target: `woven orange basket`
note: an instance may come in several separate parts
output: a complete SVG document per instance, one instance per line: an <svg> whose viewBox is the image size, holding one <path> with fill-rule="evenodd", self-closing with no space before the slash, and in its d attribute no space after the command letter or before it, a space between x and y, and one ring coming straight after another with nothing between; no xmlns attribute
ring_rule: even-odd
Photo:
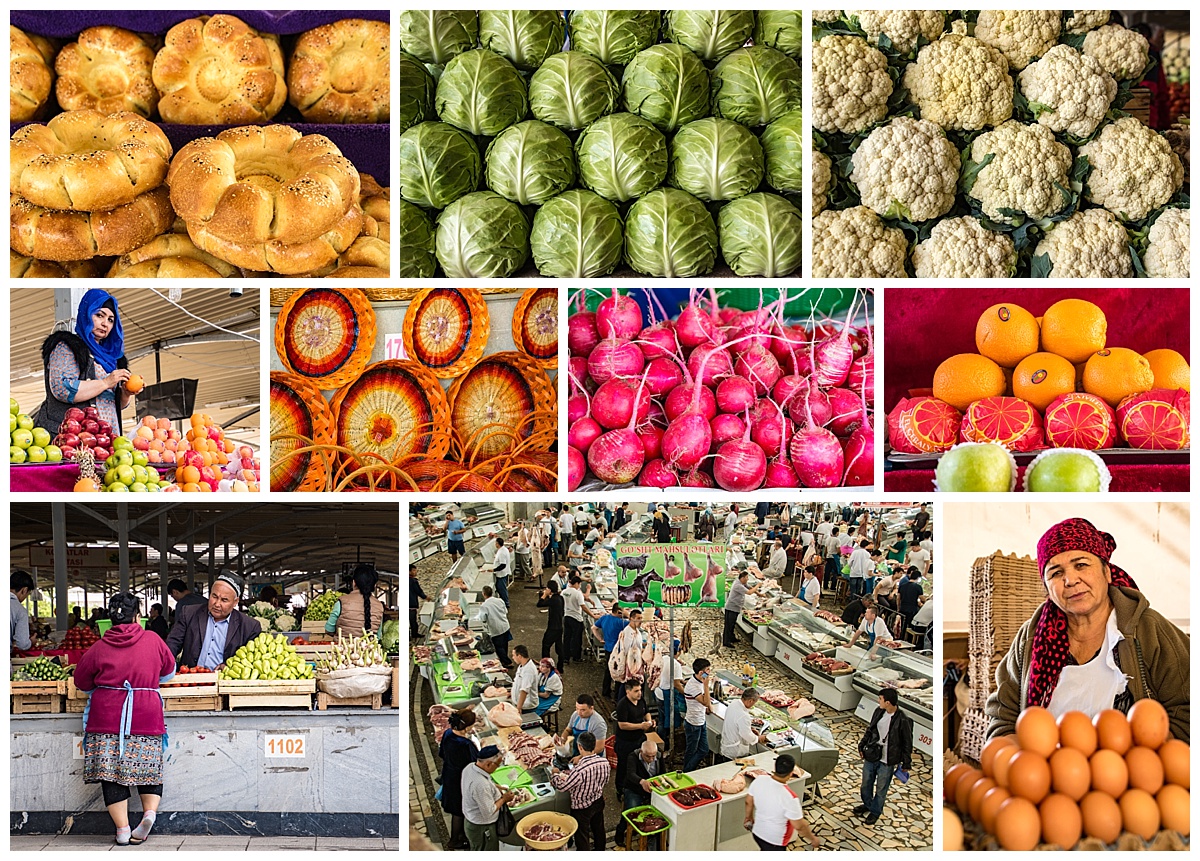
<svg viewBox="0 0 1200 861"><path fill-rule="evenodd" d="M435 375L414 361L386 360L368 366L360 376L337 391L332 400L337 444L360 454L375 454L391 464L406 455L421 454L435 460L444 457L450 448L450 412L445 393Z"/></svg>
<svg viewBox="0 0 1200 861"><path fill-rule="evenodd" d="M403 343L406 357L421 364L443 379L452 379L462 374L482 357L490 334L490 325L488 308L481 292L473 288L430 288L421 291L407 308L402 330Z"/></svg>
<svg viewBox="0 0 1200 861"><path fill-rule="evenodd" d="M466 443L476 436L485 437L489 427L498 431L507 429L525 437L556 427L557 390L540 364L522 352L508 351L493 354L483 358L452 384L448 392L452 426L459 439ZM502 453L512 447L515 438L510 434L499 433L484 439L478 447L479 456L488 457ZM531 422L526 419L533 412L548 412L548 417Z"/></svg>
<svg viewBox="0 0 1200 861"><path fill-rule="evenodd" d="M295 453L308 445L327 446L334 442L334 415L320 389L300 376L272 371L270 397L270 489L277 491L315 491L325 489L328 473L328 460L315 452Z"/></svg>
<svg viewBox="0 0 1200 861"><path fill-rule="evenodd" d="M377 330L375 313L365 293L358 288L311 288L296 292L284 303L275 326L274 339L278 356L287 371L302 377L322 389L335 389L357 378L369 363L374 347Z"/></svg>
<svg viewBox="0 0 1200 861"><path fill-rule="evenodd" d="M552 369L558 366L558 288L536 288L526 290L515 308L512 320L513 339L518 350L529 355L545 368Z"/></svg>

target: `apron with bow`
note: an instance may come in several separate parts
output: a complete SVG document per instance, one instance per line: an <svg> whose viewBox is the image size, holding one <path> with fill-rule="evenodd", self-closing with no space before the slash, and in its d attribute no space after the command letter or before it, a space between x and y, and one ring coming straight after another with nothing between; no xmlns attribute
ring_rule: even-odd
<svg viewBox="0 0 1200 861"><path fill-rule="evenodd" d="M164 709L164 732L162 736L162 744L164 753L168 749L169 737L165 723L165 704L160 689L133 687L127 679L121 687L102 685L97 685L96 689L104 689L120 691L125 691L126 695L122 705L119 727L118 740L119 756L124 756L126 739L131 733L135 691L144 691L153 692L157 694ZM83 714L84 740L84 748L87 743L87 726L93 691L88 691L88 697ZM160 678L160 683L169 680L173 675Z"/></svg>

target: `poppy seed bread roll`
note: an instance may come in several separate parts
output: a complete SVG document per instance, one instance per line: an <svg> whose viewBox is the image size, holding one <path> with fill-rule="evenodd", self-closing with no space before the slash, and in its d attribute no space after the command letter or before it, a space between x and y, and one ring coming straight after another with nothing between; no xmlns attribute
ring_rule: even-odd
<svg viewBox="0 0 1200 861"><path fill-rule="evenodd" d="M139 35L123 28L108 26L86 28L75 41L65 46L54 61L57 74L56 95L60 106L65 110L93 109L105 114L128 111L147 117L153 114L160 98L151 74L155 53L150 44Z"/></svg>
<svg viewBox="0 0 1200 861"><path fill-rule="evenodd" d="M29 34L10 24L10 122L17 122L35 119L48 102L54 79L53 70L54 51L51 43L46 38L33 34Z"/></svg>
<svg viewBox="0 0 1200 861"><path fill-rule="evenodd" d="M266 123L279 112L286 100L283 57L276 36L259 33L234 16L219 14L186 20L168 30L164 46L155 57L152 70L153 81L160 93L159 112L164 122L194 124Z"/></svg>
<svg viewBox="0 0 1200 861"><path fill-rule="evenodd" d="M110 210L131 202L140 196L159 187L166 176L172 150L169 140L157 126L134 112L122 112L106 115L94 110L78 110L58 114L47 123L25 126L13 134L10 143L10 192L18 194L35 205L50 209L94 212Z"/></svg>
<svg viewBox="0 0 1200 861"><path fill-rule="evenodd" d="M296 42L287 76L289 100L310 123L386 123L390 117L390 28L386 22L357 19L344 19L303 33Z"/></svg>

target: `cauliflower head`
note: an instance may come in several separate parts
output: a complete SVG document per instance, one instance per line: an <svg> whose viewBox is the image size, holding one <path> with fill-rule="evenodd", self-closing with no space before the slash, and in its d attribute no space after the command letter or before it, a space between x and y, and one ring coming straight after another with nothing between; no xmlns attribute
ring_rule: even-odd
<svg viewBox="0 0 1200 861"><path fill-rule="evenodd" d="M989 154L994 158L978 172L968 196L978 200L988 219L1008 224L1018 224L1021 219L1003 212L1015 210L1035 220L1055 214L1069 205L1071 199L1056 186L1068 187L1073 157L1068 147L1057 141L1049 129L1041 125L1024 125L1015 120L1009 120L994 130L982 134L974 140L969 151L970 162L977 165L982 163Z"/></svg>
<svg viewBox="0 0 1200 861"><path fill-rule="evenodd" d="M841 17L841 10L814 10L812 13L814 23L828 23L836 21Z"/></svg>
<svg viewBox="0 0 1200 861"><path fill-rule="evenodd" d="M945 129L976 130L1000 124L1011 117L1013 106L1013 81L1008 72L1008 63L1001 52L972 37L948 33L935 42L922 48L916 60L907 67L903 81L915 103L919 106L922 118L936 123Z"/></svg>
<svg viewBox="0 0 1200 861"><path fill-rule="evenodd" d="M823 132L856 133L885 118L887 103L893 89L885 55L856 36L829 35L813 45L812 56L814 127Z"/></svg>
<svg viewBox="0 0 1200 861"><path fill-rule="evenodd" d="M859 206L844 210L826 210L813 218L813 276L818 277L883 277L906 278L905 263L907 255L907 241L901 229L888 227L869 207Z"/></svg>
<svg viewBox="0 0 1200 861"><path fill-rule="evenodd" d="M1148 243L1143 262L1146 273L1149 277L1164 278L1188 278L1190 274L1190 210L1177 208L1166 209L1155 221L1148 232Z"/></svg>
<svg viewBox="0 0 1200 861"><path fill-rule="evenodd" d="M813 148L812 153L812 178L811 183L812 205L812 213L815 217L824 210L827 204L827 195L833 184L832 167L832 160L823 153Z"/></svg>
<svg viewBox="0 0 1200 861"><path fill-rule="evenodd" d="M847 10L844 14L849 18L855 19L871 43L877 43L880 35L886 35L901 55L909 55L915 50L919 35L932 42L945 30L945 13L940 11L893 10L889 11Z"/></svg>
<svg viewBox="0 0 1200 861"><path fill-rule="evenodd" d="M1093 169L1085 189L1086 199L1118 216L1124 221L1140 221L1154 209L1167 203L1183 184L1183 167L1166 138L1133 117L1124 117L1105 126L1096 138L1078 149L1079 155L1087 156Z"/></svg>
<svg viewBox="0 0 1200 861"><path fill-rule="evenodd" d="M1064 44L1053 47L1041 59L1022 70L1018 76L1020 89L1026 98L1038 123L1055 132L1064 132L1083 139L1090 136L1103 119L1117 91L1117 83L1096 59Z"/></svg>
<svg viewBox="0 0 1200 861"><path fill-rule="evenodd" d="M1114 24L1107 24L1088 32L1083 41L1083 52L1098 61L1105 70L1117 80L1133 79L1140 76L1149 61L1149 47L1147 39L1137 32Z"/></svg>
<svg viewBox="0 0 1200 861"><path fill-rule="evenodd" d="M953 207L957 188L960 159L957 149L937 123L898 116L887 125L875 129L859 146L852 157L853 170L849 179L859 187L862 203L882 216L920 222L943 215Z"/></svg>
<svg viewBox="0 0 1200 861"><path fill-rule="evenodd" d="M1075 10L1066 23L1065 28L1067 33L1075 34L1084 33L1106 24L1110 16L1110 10Z"/></svg>
<svg viewBox="0 0 1200 861"><path fill-rule="evenodd" d="M1132 260L1128 245L1128 235L1122 224L1108 211L1100 208L1077 212L1068 219L1054 224L1035 248L1034 256L1048 255L1052 267L1051 276L1056 277L1131 277L1133 273Z"/></svg>
<svg viewBox="0 0 1200 861"><path fill-rule="evenodd" d="M1023 69L1035 58L1041 56L1057 42L1061 31L1061 12L1048 10L1032 10L1016 11L982 10L979 14L974 34L976 38L1003 53L1013 69Z"/></svg>
<svg viewBox="0 0 1200 861"><path fill-rule="evenodd" d="M912 248L912 260L917 278L999 278L1010 277L1016 272L1017 254L1012 238L1007 234L989 230L974 216L943 219L934 226L928 239Z"/></svg>

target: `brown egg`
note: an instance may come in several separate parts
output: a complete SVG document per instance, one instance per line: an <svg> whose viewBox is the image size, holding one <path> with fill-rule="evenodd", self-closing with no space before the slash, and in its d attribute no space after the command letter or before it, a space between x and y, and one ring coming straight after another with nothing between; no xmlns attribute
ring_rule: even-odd
<svg viewBox="0 0 1200 861"><path fill-rule="evenodd" d="M1129 775L1125 760L1113 750L1101 749L1091 756L1090 763L1092 788L1105 793L1115 799L1120 798L1128 787Z"/></svg>
<svg viewBox="0 0 1200 861"><path fill-rule="evenodd" d="M1022 750L1016 745L999 750L993 760L993 777L999 786L1008 788L1008 773L1011 761Z"/></svg>
<svg viewBox="0 0 1200 861"><path fill-rule="evenodd" d="M1187 743L1177 739L1170 739L1159 748L1157 753L1163 765L1164 777L1168 784L1173 784L1186 788L1190 788L1190 747Z"/></svg>
<svg viewBox="0 0 1200 861"><path fill-rule="evenodd" d="M1010 792L1014 795L1028 800L1036 805L1042 801L1050 791L1051 773L1046 759L1032 751L1022 750L1010 760L1007 774Z"/></svg>
<svg viewBox="0 0 1200 861"><path fill-rule="evenodd" d="M968 803L970 791L978 780L984 779L981 771L973 769L971 773L963 777L958 783L955 790L955 806L961 814L966 814L968 810Z"/></svg>
<svg viewBox="0 0 1200 861"><path fill-rule="evenodd" d="M962 823L958 816L947 807L943 807L943 833L942 837L943 851L963 851L964 832Z"/></svg>
<svg viewBox="0 0 1200 861"><path fill-rule="evenodd" d="M955 792L958 782L965 776L978 770L964 763L960 763L953 766L947 771L943 780L943 790L944 800L953 803L955 798Z"/></svg>
<svg viewBox="0 0 1200 861"><path fill-rule="evenodd" d="M1023 798L1012 797L1001 806L996 818L996 837L1003 848L1010 851L1029 851L1036 847L1040 839L1041 821L1037 808L1029 801Z"/></svg>
<svg viewBox="0 0 1200 861"><path fill-rule="evenodd" d="M1155 700L1143 699L1134 703L1129 712L1127 718L1130 728L1134 745L1143 746L1156 751L1166 740L1170 731L1170 721L1165 708Z"/></svg>
<svg viewBox="0 0 1200 861"><path fill-rule="evenodd" d="M1098 745L1096 729L1093 725L1091 718L1079 711L1071 711L1065 713L1058 718L1058 725L1061 746L1079 750L1086 757L1090 757L1095 751Z"/></svg>
<svg viewBox="0 0 1200 861"><path fill-rule="evenodd" d="M979 821L987 833L994 834L996 817L1000 808L1011 796L1008 790L1002 787L996 787L986 793L980 805Z"/></svg>
<svg viewBox="0 0 1200 861"><path fill-rule="evenodd" d="M1054 792L1068 797L1076 803L1091 789L1091 772L1088 758L1076 748L1064 747L1056 751L1049 760L1051 775L1051 785Z"/></svg>
<svg viewBox="0 0 1200 861"><path fill-rule="evenodd" d="M980 818L979 812L979 808L983 798L986 793L997 786L992 778L982 777L974 783L969 792L967 800L967 809L972 819L978 822Z"/></svg>
<svg viewBox="0 0 1200 861"><path fill-rule="evenodd" d="M1059 730L1054 716L1045 708L1034 706L1025 709L1018 717L1016 723L1016 735L1021 748L1038 754L1044 759L1048 758L1058 746L1059 738Z"/></svg>
<svg viewBox="0 0 1200 861"><path fill-rule="evenodd" d="M1057 845L1070 850L1080 839L1082 832L1082 815L1075 801L1060 793L1053 793L1045 798L1039 807L1043 838L1044 842Z"/></svg>
<svg viewBox="0 0 1200 861"><path fill-rule="evenodd" d="M1185 789L1179 786L1168 784L1161 789L1155 798L1159 808L1163 828L1177 831L1184 836L1188 836L1190 832L1190 793Z"/></svg>
<svg viewBox="0 0 1200 861"><path fill-rule="evenodd" d="M1159 829L1161 822L1159 807L1153 796L1141 789L1130 789L1121 796L1119 803L1124 829L1147 840L1152 839Z"/></svg>
<svg viewBox="0 0 1200 861"><path fill-rule="evenodd" d="M1015 746L1017 741L1011 736L995 737L985 744L980 755L980 767L985 777L994 777L993 769L995 757L1000 750L1006 747Z"/></svg>
<svg viewBox="0 0 1200 861"><path fill-rule="evenodd" d="M1133 744L1131 731L1126 716L1118 710L1110 709L1101 712L1094 718L1093 722L1097 732L1099 747L1105 749L1111 750L1123 756Z"/></svg>
<svg viewBox="0 0 1200 861"><path fill-rule="evenodd" d="M1125 758L1129 776L1129 783L1131 787L1144 790L1153 796L1164 784L1164 770L1162 762L1155 751L1143 746L1135 746L1130 749Z"/></svg>
<svg viewBox="0 0 1200 861"><path fill-rule="evenodd" d="M1093 791L1085 795L1079 805L1082 816L1084 833L1107 844L1116 840L1121 831L1121 811L1115 799L1103 792Z"/></svg>

